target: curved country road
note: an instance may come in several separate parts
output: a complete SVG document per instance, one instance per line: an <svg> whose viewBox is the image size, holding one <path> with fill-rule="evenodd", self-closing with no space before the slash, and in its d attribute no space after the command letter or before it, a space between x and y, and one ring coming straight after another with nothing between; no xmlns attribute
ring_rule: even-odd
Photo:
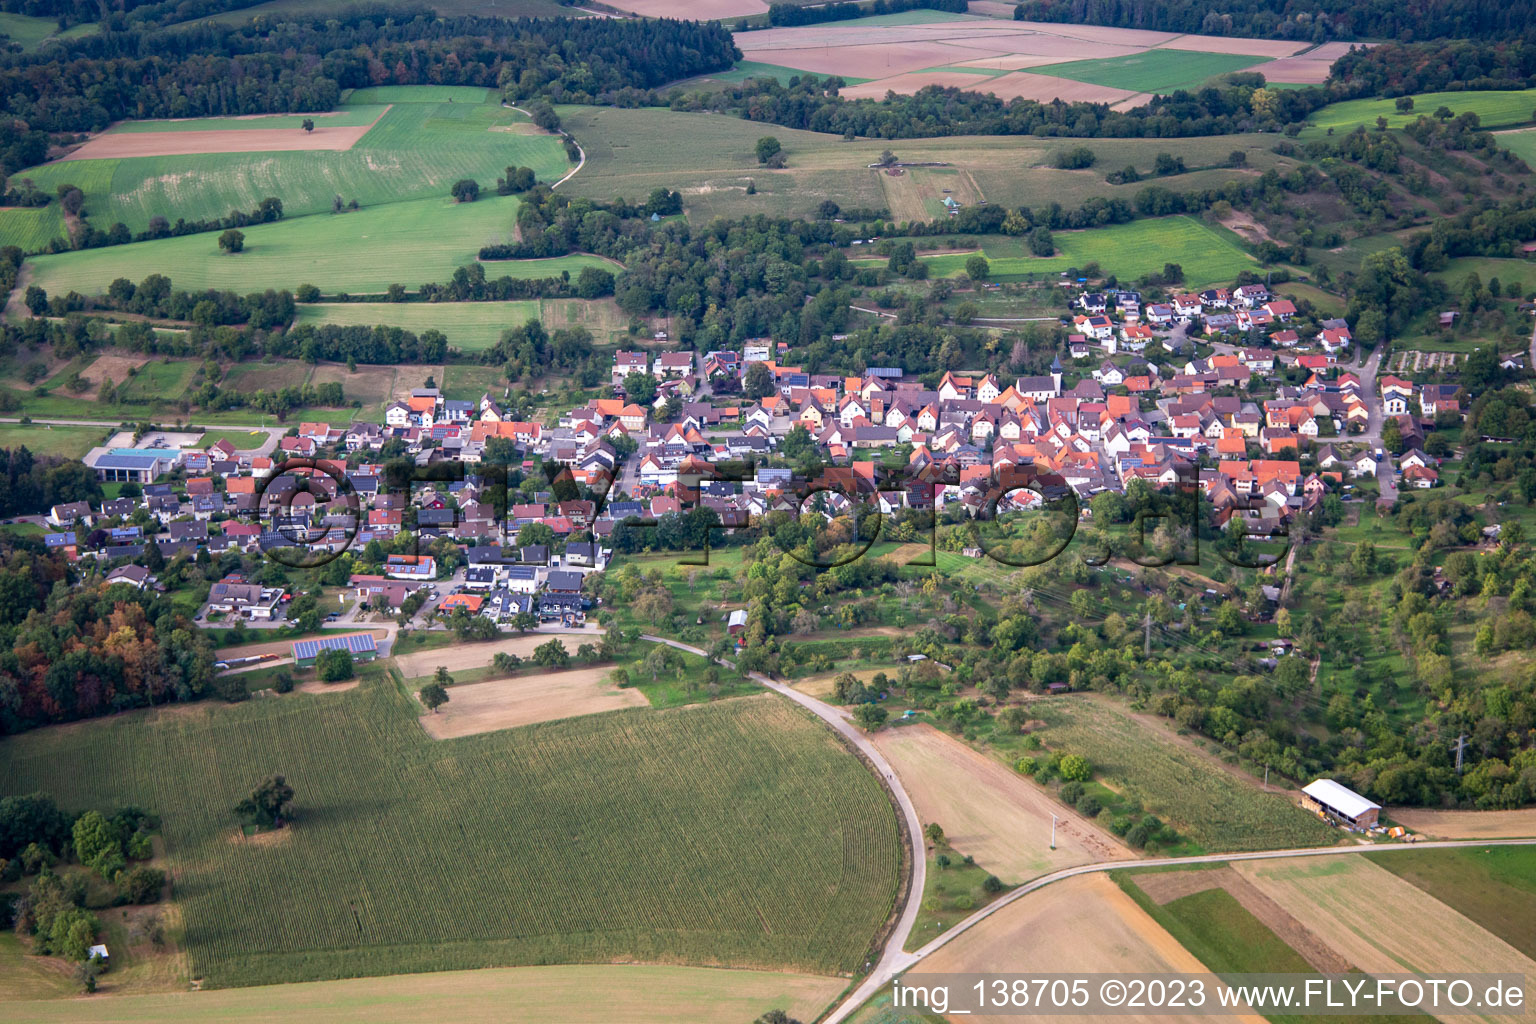
<svg viewBox="0 0 1536 1024"><path fill-rule="evenodd" d="M759 673L751 672L747 676L816 714L864 754L882 772L906 819L914 863L913 884L897 924L888 939L878 965L831 1012L819 1019L818 1024L841 1024L890 981L1003 908L1048 885L1079 875L1152 866L1177 866L1252 860L1276 859L1445 848L1536 845L1536 839L1449 840L1389 845L1362 845L1218 854L1093 863L1062 869L1028 881L957 924L914 952L908 953L903 948L915 924L925 880L925 847L919 818L897 775L869 739L835 708ZM642 635L642 639L705 657L710 656L699 648L658 636ZM722 659L723 666L735 667Z"/></svg>
<svg viewBox="0 0 1536 1024"><path fill-rule="evenodd" d="M909 839L912 869L910 886L899 918L888 938L878 963L872 966L869 979L880 979L874 988L906 967L904 945L916 922L926 882L926 848L920 819L895 770L864 734L836 708L757 672L748 672L749 677L813 713L825 722L865 757L883 777L901 812ZM710 655L702 649L658 636L642 635L643 640L659 643L706 658ZM837 1012L857 1007L867 996L868 980L854 994L859 1002L845 1002ZM734 668L732 664L722 660L721 664Z"/></svg>

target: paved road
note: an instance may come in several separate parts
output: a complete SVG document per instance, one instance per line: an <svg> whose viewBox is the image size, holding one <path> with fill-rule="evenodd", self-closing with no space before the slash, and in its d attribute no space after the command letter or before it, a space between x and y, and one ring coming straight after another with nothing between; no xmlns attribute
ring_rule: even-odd
<svg viewBox="0 0 1536 1024"><path fill-rule="evenodd" d="M1536 839L1505 839L1501 840L1458 840L1385 845L1368 844L1352 846L1206 855L1174 858L1154 858L1138 861L1116 861L1077 866L1060 870L1028 882L957 924L913 953L902 953L888 966L886 960L830 1014L822 1019L822 1024L837 1024L847 1018L892 979L1010 904L1048 885L1077 875L1151 866L1176 866L1251 860L1278 859L1372 852L1386 852L1433 848L1486 847L1501 845L1536 845Z"/></svg>
<svg viewBox="0 0 1536 1024"><path fill-rule="evenodd" d="M843 736L873 763L885 778L903 813L911 840L914 867L913 880L900 918L889 938L880 960L866 977L831 1013L822 1019L822 1024L841 1024L891 980L1008 905L1048 885L1078 875L1149 866L1174 866L1254 860L1323 856L1378 851L1386 852L1436 848L1485 847L1500 845L1536 845L1536 839L1465 840L1435 841L1391 845L1363 844L1351 846L1297 849L1104 862L1067 868L1039 877L1021 886L962 921L911 954L902 949L917 919L925 880L926 854L920 822L898 776L871 742L839 710L754 671L748 676L811 711ZM706 657L707 651L663 637L643 634L642 639Z"/></svg>
<svg viewBox="0 0 1536 1024"><path fill-rule="evenodd" d="M907 955L903 949L916 921L921 906L926 877L926 849L921 823L914 806L894 769L863 732L838 709L757 672L748 672L749 677L810 711L825 722L865 757L881 775L901 810L909 838L912 869L911 882L901 914L887 941L878 963L874 965L870 977L882 979L872 986L868 981L855 990L853 1008L862 1003L879 985L903 969ZM662 644L708 658L708 653L701 649L659 636L643 635L641 639ZM732 667L731 663L722 660L722 664Z"/></svg>

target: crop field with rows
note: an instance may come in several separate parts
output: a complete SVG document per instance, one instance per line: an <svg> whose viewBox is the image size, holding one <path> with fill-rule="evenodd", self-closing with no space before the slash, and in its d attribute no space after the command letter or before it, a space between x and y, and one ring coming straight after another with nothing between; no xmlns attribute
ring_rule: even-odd
<svg viewBox="0 0 1536 1024"><path fill-rule="evenodd" d="M415 702L377 672L341 694L293 694L231 706L188 706L39 731L0 742L0 792L50 791L65 807L141 805L161 814L193 976L214 987L519 964L634 961L787 968L829 975L861 967L894 902L901 850L895 814L877 780L820 725L777 697L740 698L667 711L636 709L444 741L429 740L417 724ZM293 826L246 839L231 808L263 778L281 772L296 790Z"/></svg>

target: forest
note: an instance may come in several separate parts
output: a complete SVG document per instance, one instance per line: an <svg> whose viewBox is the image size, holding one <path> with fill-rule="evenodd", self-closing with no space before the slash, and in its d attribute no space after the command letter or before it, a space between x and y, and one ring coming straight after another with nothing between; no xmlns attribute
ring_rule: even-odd
<svg viewBox="0 0 1536 1024"><path fill-rule="evenodd" d="M1414 4L1393 3L1388 0L1319 0L1302 10L1288 0L1232 0L1218 4L1205 0L1025 0L1015 9L1014 19L1067 22L1184 33L1294 39L1322 42L1332 39L1390 39L1405 42L1442 37L1469 38L1536 38L1536 5L1527 0L1505 3L1494 0L1429 0Z"/></svg>
<svg viewBox="0 0 1536 1024"><path fill-rule="evenodd" d="M111 32L79 38L35 53L0 55L0 94L8 97L8 112L35 130L81 132L100 130L115 119L211 116L334 109L344 90L371 86L427 83L503 88L512 99L543 96L557 102L582 102L624 87L655 88L674 80L728 68L740 55L727 30L714 23L627 19L555 19L435 18L428 12L361 8L341 15L230 27L209 22L168 30Z"/></svg>

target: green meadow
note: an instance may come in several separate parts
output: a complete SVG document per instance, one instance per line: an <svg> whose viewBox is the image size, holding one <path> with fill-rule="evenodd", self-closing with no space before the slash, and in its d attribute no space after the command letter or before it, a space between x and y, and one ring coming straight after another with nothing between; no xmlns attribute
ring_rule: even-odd
<svg viewBox="0 0 1536 1024"><path fill-rule="evenodd" d="M458 267L475 262L481 245L512 240L517 199L488 197L461 205L445 196L364 209L337 215L320 214L245 228L245 250L237 255L220 252L214 232L37 257L29 261L34 282L53 294L74 290L84 294L99 294L118 276L140 281L151 270L170 276L176 287L190 289L231 289L241 293L311 283L330 295L339 292L383 293L393 282L414 290L422 282L447 282ZM550 259L503 261L485 264L488 277L540 278L578 272L583 266L615 267L611 262L585 254Z"/></svg>
<svg viewBox="0 0 1536 1024"><path fill-rule="evenodd" d="M152 217L201 221L255 208L265 196L280 197L287 217L331 211L335 197L370 208L389 203L446 196L453 182L465 178L477 180L484 192L494 192L496 178L509 166L530 166L541 181L556 180L570 167L559 138L538 132L524 114L486 99L486 90L432 87L397 87L366 90L362 98L320 118L325 124L353 126L377 123L353 146L347 150L176 155L53 162L20 173L50 193L60 184L74 184L86 194L86 214L100 230L120 221L136 232L146 229ZM240 130L300 131L301 116L203 118L186 121L129 122L113 132ZM63 230L62 220L43 211L0 211L0 242L35 251Z"/></svg>
<svg viewBox="0 0 1536 1024"><path fill-rule="evenodd" d="M1386 117L1389 128L1398 129L1421 116L1432 116L1439 107L1446 106L1456 115L1468 112L1476 113L1485 128L1521 125L1530 123L1536 110L1536 89L1511 91L1455 91L1420 94L1413 97L1415 107L1409 112L1398 112L1395 99L1362 99L1330 104L1311 115L1301 137L1315 137L1332 129L1335 134L1345 133L1360 125L1374 130L1378 117Z"/></svg>
<svg viewBox="0 0 1536 1024"><path fill-rule="evenodd" d="M1052 75L1076 81L1139 92L1168 94L1178 89L1193 90L1212 77L1265 63L1268 59L1251 55L1211 53L1165 49L1155 49L1128 56L1076 61L1028 69L1033 73Z"/></svg>
<svg viewBox="0 0 1536 1024"><path fill-rule="evenodd" d="M1177 263L1183 268L1185 285L1195 288L1232 280L1241 271L1257 265L1251 256L1225 237L1193 217L1177 216L1140 220L1093 230L1053 232L1057 253L1051 257L1031 257L1016 238L988 237L982 251L989 258L991 280L1021 280L1034 275L1055 274L1096 261L1103 272L1128 280L1162 270L1166 263ZM952 253L925 258L933 277L958 277L965 274L965 265L972 253Z"/></svg>
<svg viewBox="0 0 1536 1024"><path fill-rule="evenodd" d="M374 326L385 325L400 327L419 334L426 329L436 329L446 335L450 346L465 352L482 351L496 345L505 329L522 326L529 319L541 319L541 306L537 300L522 301L443 303L336 303L299 305L296 323Z"/></svg>

